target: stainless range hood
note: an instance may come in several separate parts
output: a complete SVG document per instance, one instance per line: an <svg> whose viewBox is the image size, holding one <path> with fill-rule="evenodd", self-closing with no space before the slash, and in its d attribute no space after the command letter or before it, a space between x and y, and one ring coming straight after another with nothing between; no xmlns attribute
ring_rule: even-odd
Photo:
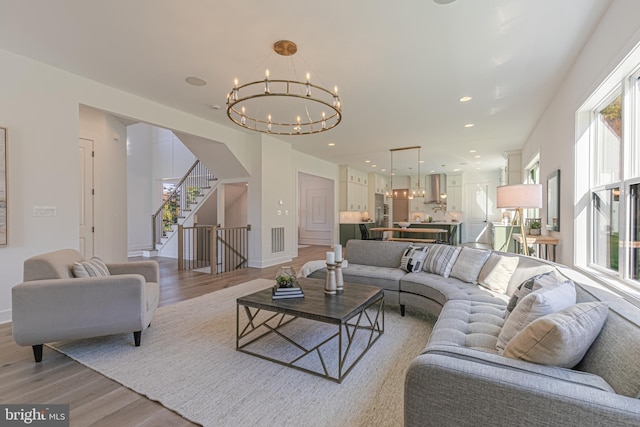
<svg viewBox="0 0 640 427"><path fill-rule="evenodd" d="M446 174L431 174L425 176L425 199L424 203L440 203L440 194L446 192Z"/></svg>

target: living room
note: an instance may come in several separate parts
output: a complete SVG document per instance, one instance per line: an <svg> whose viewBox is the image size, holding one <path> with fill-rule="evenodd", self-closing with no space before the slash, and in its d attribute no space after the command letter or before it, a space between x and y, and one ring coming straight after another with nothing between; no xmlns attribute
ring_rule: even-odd
<svg viewBox="0 0 640 427"><path fill-rule="evenodd" d="M41 52L32 58L14 39L47 50L42 34L26 37L32 24L24 10L16 10L1 17L0 67L1 73L0 126L7 129L7 246L0 246L0 322L11 321L11 288L22 281L24 259L38 254L62 248L78 248L79 230L78 172L69 159L77 159L78 137L96 140L95 190L97 194L95 224L95 254L110 262L126 261L128 248L126 224L126 168L127 146L124 128L133 120L162 127L209 142L222 152L230 153L244 171L233 168L221 176L227 180L247 180L250 188L248 222L253 226L250 257L252 267L265 268L290 261L298 256L296 215L278 215L278 211L297 211L298 201L295 174L304 173L338 181L339 165L321 156L331 134L358 115L349 108L348 87L340 88L344 98L344 123L326 134L327 141L313 138L301 143L285 141L273 136L246 132L205 118L140 94L133 88L114 88L106 76L91 78L83 76L79 69L69 71L73 58L66 64ZM556 170L562 170L560 213L563 220L561 231L549 233L561 239L556 260L571 267L586 262L581 250L589 245L582 239L590 232L581 215L588 189L581 188L582 171L589 160L580 156L576 137L577 112L640 42L639 3L633 0L589 1L592 13L584 19L592 24L593 32L576 42L576 53L561 75L552 76L550 87L534 89L547 91L550 95L539 116L526 118L533 124L528 133L512 143L521 151L523 167L539 155L540 175L543 179ZM285 252L275 254L269 249L272 227L284 227L286 231ZM220 72L228 81L230 90L237 67L231 59ZM89 125L81 117L84 109L105 113ZM464 7L468 1L459 0L445 6L428 1L436 14L446 7ZM34 216L34 207L55 207L55 216ZM569 20L571 13L553 2L546 2L547 14L555 14L558 6ZM395 58L400 69L396 76L379 76L385 79L400 79L405 58ZM91 41L91 35L82 36L63 29L68 39L79 38ZM316 145L317 157L295 144ZM388 149L411 144L401 141L390 145L380 154L388 158ZM266 50L248 61L256 67L263 55L270 53ZM493 6L509 12L509 2L494 2ZM250 41L270 44L272 32L262 27L268 40ZM606 275L607 279L627 283L629 278ZM26 2L47 12L49 6L38 2ZM339 20L347 25L358 17L349 15ZM326 74L329 82L340 75L338 70ZM546 73L545 64L530 63L542 73ZM180 90L194 93L195 89L181 83ZM460 70L460 79L473 80L464 70ZM388 31L399 25L400 21L385 24ZM317 58L308 54L305 59L313 66ZM363 52L362 65L369 55L376 56L376 52ZM355 62L339 64L343 68L357 67ZM12 10L12 2L3 2L3 9ZM584 2L570 2L573 7L582 8ZM127 21L127 31L133 31L134 23ZM404 10L394 15L411 14L411 10ZM331 21L321 23L331 31ZM337 224L332 239L338 241ZM65 14L75 6L67 3ZM226 166L224 161L217 165L221 171ZM360 151L369 150L364 141ZM467 176L472 177L477 173L474 168ZM262 69L254 73L262 79ZM28 359L31 350L23 348ZM400 127L400 120L389 120ZM214 155L215 160L230 158ZM232 13L224 19L236 19ZM136 66L122 63L123 68Z"/></svg>

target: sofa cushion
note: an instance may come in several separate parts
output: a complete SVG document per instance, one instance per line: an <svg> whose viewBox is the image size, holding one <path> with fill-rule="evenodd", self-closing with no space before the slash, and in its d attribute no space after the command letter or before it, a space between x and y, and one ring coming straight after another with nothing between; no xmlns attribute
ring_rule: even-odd
<svg viewBox="0 0 640 427"><path fill-rule="evenodd" d="M520 332L509 342L504 351L504 356L540 364L572 368L580 362L600 332L607 318L608 312L608 307L606 303L598 302L576 304L560 311L537 319Z"/></svg>
<svg viewBox="0 0 640 427"><path fill-rule="evenodd" d="M401 242L350 239L347 243L344 253L344 257L349 263L391 268L397 268L400 264L402 256L405 250L410 245L406 242Z"/></svg>
<svg viewBox="0 0 640 427"><path fill-rule="evenodd" d="M463 247L458 256L453 266L450 276L462 280L462 281L475 284L478 283L478 276L485 263L491 254L491 251L480 249L475 249L467 247Z"/></svg>
<svg viewBox="0 0 640 427"><path fill-rule="evenodd" d="M413 246L409 246L403 253L400 265L401 269L407 272L414 272L421 271L425 260L427 255L428 246L421 247Z"/></svg>
<svg viewBox="0 0 640 427"><path fill-rule="evenodd" d="M504 293L506 293L510 279L517 267L519 262L520 257L507 256L499 255L495 253L491 253L481 270L478 277L478 281L479 285L483 286L493 291Z"/></svg>
<svg viewBox="0 0 640 427"><path fill-rule="evenodd" d="M430 246L424 266L424 270L427 272L434 273L446 278L449 277L454 264L462 248L454 246L438 244L435 244Z"/></svg>
<svg viewBox="0 0 640 427"><path fill-rule="evenodd" d="M507 319L518 303L531 292L543 288L556 287L568 279L553 270L548 272L534 276L524 281L514 292L509 301L505 315L505 319Z"/></svg>
<svg viewBox="0 0 640 427"><path fill-rule="evenodd" d="M106 265L100 258L96 257L92 257L90 260L86 260L73 263L73 272L74 276L78 278L83 277L103 277L110 276L110 273Z"/></svg>
<svg viewBox="0 0 640 427"><path fill-rule="evenodd" d="M398 268L390 268L365 265L360 265L349 262L348 268L342 269L343 275L343 279L345 283L356 283L377 286L384 289L398 291L399 289L399 282L402 277L408 273ZM318 277L313 274L309 277ZM323 272L326 274L326 270Z"/></svg>
<svg viewBox="0 0 640 427"><path fill-rule="evenodd" d="M496 353L496 345L497 337L503 324L504 305L462 300L454 300L445 304L434 327L428 342L427 347L438 345L445 345L463 347Z"/></svg>
<svg viewBox="0 0 640 427"><path fill-rule="evenodd" d="M448 301L456 299L492 303L502 305L506 305L508 298L506 295L493 292L473 284L467 283L453 277L445 278L436 274L422 272L418 273L407 273L400 281L400 291L422 296L443 305Z"/></svg>
<svg viewBox="0 0 640 427"><path fill-rule="evenodd" d="M496 347L499 353L502 353L509 342L514 336L535 320L546 315L554 313L575 304L576 302L576 293L574 283L569 280L556 287L542 288L532 292L523 298L516 306L511 315L507 318L499 335Z"/></svg>

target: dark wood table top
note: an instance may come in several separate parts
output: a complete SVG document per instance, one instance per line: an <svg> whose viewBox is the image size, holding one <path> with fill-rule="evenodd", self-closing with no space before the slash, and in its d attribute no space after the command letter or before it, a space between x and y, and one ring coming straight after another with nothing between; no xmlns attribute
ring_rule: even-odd
<svg viewBox="0 0 640 427"><path fill-rule="evenodd" d="M344 291L334 295L325 295L324 290L324 279L298 278L298 282L304 293L304 298L281 299L273 300L271 287L236 299L238 305L262 309L332 324L344 324L370 304L384 296L383 289L375 286L349 283L344 283Z"/></svg>

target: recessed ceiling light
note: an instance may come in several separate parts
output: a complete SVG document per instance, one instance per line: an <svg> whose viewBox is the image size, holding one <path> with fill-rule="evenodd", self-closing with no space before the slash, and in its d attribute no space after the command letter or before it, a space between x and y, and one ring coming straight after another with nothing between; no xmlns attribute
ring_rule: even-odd
<svg viewBox="0 0 640 427"><path fill-rule="evenodd" d="M369 163L372 161L369 160L365 160L365 163Z"/></svg>
<svg viewBox="0 0 640 427"><path fill-rule="evenodd" d="M207 82L200 78L192 76L188 77L184 80L189 84L195 86L204 86L208 83Z"/></svg>
<svg viewBox="0 0 640 427"><path fill-rule="evenodd" d="M468 153L474 153L478 151L474 149L473 149L468 151L470 152Z"/></svg>
<svg viewBox="0 0 640 427"><path fill-rule="evenodd" d="M327 144L329 145L328 146L332 147L335 146L335 143L331 142Z"/></svg>
<svg viewBox="0 0 640 427"><path fill-rule="evenodd" d="M221 106L216 104L214 105L210 105L210 108L214 110L218 110L221 109Z"/></svg>
<svg viewBox="0 0 640 427"><path fill-rule="evenodd" d="M435 170L431 170L430 173L435 173Z"/></svg>
<svg viewBox="0 0 640 427"><path fill-rule="evenodd" d="M481 155L478 155L474 156L474 158L478 159L482 157Z"/></svg>
<svg viewBox="0 0 640 427"><path fill-rule="evenodd" d="M456 0L434 0L435 3L443 5L452 3Z"/></svg>
<svg viewBox="0 0 640 427"><path fill-rule="evenodd" d="M420 160L419 163L422 164L426 161L423 160Z"/></svg>
<svg viewBox="0 0 640 427"><path fill-rule="evenodd" d="M378 166L376 164L372 164L371 166L372 168L376 168Z"/></svg>
<svg viewBox="0 0 640 427"><path fill-rule="evenodd" d="M471 128L475 126L475 124L469 123L467 124L465 124L464 127L467 128Z"/></svg>
<svg viewBox="0 0 640 427"><path fill-rule="evenodd" d="M465 103L463 102L467 102L473 99L471 98L473 97L468 96L464 96L459 99L459 101Z"/></svg>
<svg viewBox="0 0 640 427"><path fill-rule="evenodd" d="M386 172L386 169L384 168L380 170L382 171L380 172Z"/></svg>
<svg viewBox="0 0 640 427"><path fill-rule="evenodd" d="M457 172L461 170L460 168L456 168L455 170L454 168L454 172Z"/></svg>

